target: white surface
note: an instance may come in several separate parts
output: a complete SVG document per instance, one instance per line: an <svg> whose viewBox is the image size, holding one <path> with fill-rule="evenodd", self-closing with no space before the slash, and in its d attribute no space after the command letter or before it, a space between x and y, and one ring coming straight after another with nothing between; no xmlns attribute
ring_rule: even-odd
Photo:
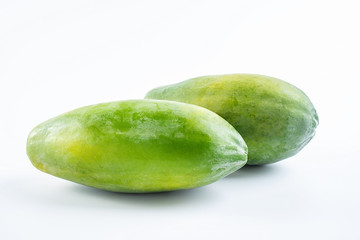
<svg viewBox="0 0 360 240"><path fill-rule="evenodd" d="M360 203L359 115L360 39L357 1L280 1L251 0L240 1L23 1L1 0L0 5L0 144L1 148L0 171L0 239L193 239L348 239L359 239ZM298 155L276 164L262 167L247 167L220 181L200 189L158 194L116 194L85 187L50 176L35 169L27 158L25 151L27 133L38 123L71 109L99 102L127 99L142 98L147 91L157 86L176 82L202 75L232 73L238 72L265 74L285 80L299 87L306 92L318 110L320 121L316 137Z"/></svg>

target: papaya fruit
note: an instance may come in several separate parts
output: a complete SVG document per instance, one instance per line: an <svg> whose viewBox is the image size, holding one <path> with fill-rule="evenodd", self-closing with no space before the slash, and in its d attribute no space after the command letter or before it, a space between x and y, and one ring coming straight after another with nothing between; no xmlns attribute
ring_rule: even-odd
<svg viewBox="0 0 360 240"><path fill-rule="evenodd" d="M105 190L120 192L158 192L193 188L212 183L242 167L247 162L247 147L240 134L226 121L216 114L202 107L178 102L155 100L128 100L88 106L71 111L44 122L37 126L30 132L27 142L27 154L33 165L40 170L58 177L81 184Z"/></svg>
<svg viewBox="0 0 360 240"><path fill-rule="evenodd" d="M282 80L267 76L251 74L231 74L227 75L218 75L198 77L171 85L156 88L147 93L145 99L156 99L177 101L202 106L218 114L234 126L244 139L249 149L247 165L260 165L276 162L294 155L298 152L313 138L318 122L318 115L313 105L305 93L296 87Z"/></svg>

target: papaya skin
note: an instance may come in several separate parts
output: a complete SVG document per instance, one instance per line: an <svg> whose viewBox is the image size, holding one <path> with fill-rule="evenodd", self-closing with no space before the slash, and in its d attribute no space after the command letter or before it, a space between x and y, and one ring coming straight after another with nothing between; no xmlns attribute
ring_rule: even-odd
<svg viewBox="0 0 360 240"><path fill-rule="evenodd" d="M224 75L205 76L191 79L176 84L160 87L152 90L146 94L145 99L163 99L193 104L204 107L218 114L234 126L244 139L249 149L247 165L259 165L273 163L292 156L301 150L313 137L319 121L317 113L309 98L298 88L282 80L267 76L251 74L230 74Z"/></svg>
<svg viewBox="0 0 360 240"><path fill-rule="evenodd" d="M193 188L212 183L241 168L247 162L247 146L238 132L227 122L216 114L204 108L188 104L168 101L154 100L128 100L88 106L71 111L49 120L35 127L29 135L27 143L27 154L33 165L40 170L55 176L88 186L111 191L135 193L168 191Z"/></svg>

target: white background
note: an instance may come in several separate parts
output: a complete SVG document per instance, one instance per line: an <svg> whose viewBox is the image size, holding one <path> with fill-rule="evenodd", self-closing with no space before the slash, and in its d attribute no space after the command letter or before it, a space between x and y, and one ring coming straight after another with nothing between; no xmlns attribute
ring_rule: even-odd
<svg viewBox="0 0 360 240"><path fill-rule="evenodd" d="M20 1L0 0L0 9L0 239L227 239L360 239L360 176L359 139L360 19L358 1L276 0L210 1ZM50 176L35 169L27 158L25 150L27 135L35 125L61 113L86 105L108 101L142 98L147 91L157 86L178 82L196 76L228 73L256 73L277 77L292 83L306 92L318 110L320 122L315 138L296 156L278 163L262 167L246 167L228 177L208 186L186 191L152 194L130 194L112 193L90 188Z"/></svg>

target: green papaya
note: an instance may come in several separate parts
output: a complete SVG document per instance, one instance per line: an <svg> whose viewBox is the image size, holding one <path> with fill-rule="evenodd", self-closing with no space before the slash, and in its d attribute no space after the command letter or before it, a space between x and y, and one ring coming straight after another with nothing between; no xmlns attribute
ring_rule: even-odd
<svg viewBox="0 0 360 240"><path fill-rule="evenodd" d="M313 138L318 122L318 115L313 105L307 96L298 88L284 81L271 77L261 75L249 74L233 74L229 75L222 75L206 76L195 78L175 84L156 88L147 93L145 99L160 99L177 101L202 106L218 114L235 127L244 139L249 149L247 164L254 165L273 163L294 155L298 152Z"/></svg>
<svg viewBox="0 0 360 240"><path fill-rule="evenodd" d="M193 188L212 183L242 167L247 162L247 146L238 132L226 121L216 114L202 107L177 102L156 100L128 100L88 106L71 111L44 122L33 129L29 135L27 142L27 154L33 165L40 170L58 177L89 186L110 191L125 192L158 192Z"/></svg>

